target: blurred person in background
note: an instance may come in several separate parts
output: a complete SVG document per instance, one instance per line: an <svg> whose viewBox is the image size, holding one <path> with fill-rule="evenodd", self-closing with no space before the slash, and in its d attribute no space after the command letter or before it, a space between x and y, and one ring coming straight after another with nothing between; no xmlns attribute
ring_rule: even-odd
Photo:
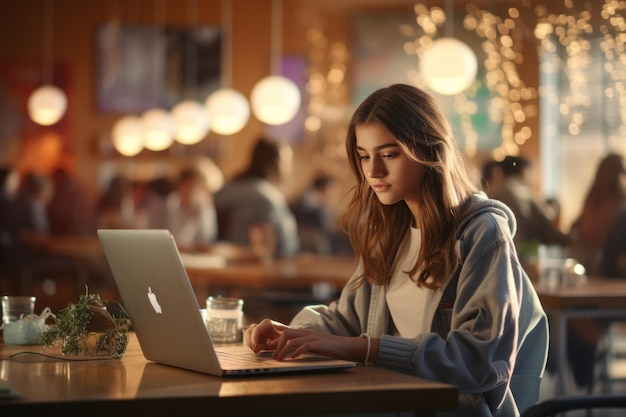
<svg viewBox="0 0 626 417"><path fill-rule="evenodd" d="M116 175L111 178L107 187L99 198L96 207L97 222L98 228L133 228L135 224L135 214L134 203L132 195L132 185L129 179L121 175Z"/></svg>
<svg viewBox="0 0 626 417"><path fill-rule="evenodd" d="M133 183L133 191L136 210L135 227L142 229L167 229L171 232L180 248L186 250L202 250L216 241L218 234L217 214L214 206L212 191L215 187L207 175L216 175L221 176L221 172L216 173L211 170L202 169L195 165L190 165L181 169L176 179L172 180L163 175L145 181Z"/></svg>
<svg viewBox="0 0 626 417"><path fill-rule="evenodd" d="M28 223L28 231L37 236L47 235L49 232L49 224L47 210L47 205L51 197L52 191L52 184L50 178L44 175L32 172L28 172L22 176L17 192L16 199L21 211L29 218Z"/></svg>
<svg viewBox="0 0 626 417"><path fill-rule="evenodd" d="M517 221L517 231L514 237L515 244L522 262L530 256L536 255L538 244L569 246L570 240L569 236L558 228L547 214L543 204L539 203L535 197L532 189L533 173L531 161L525 158L517 156L506 156L499 165L502 171L503 179L500 185L488 195L492 198L501 201L507 205L514 213Z"/></svg>
<svg viewBox="0 0 626 417"><path fill-rule="evenodd" d="M241 246L249 247L251 238L267 239L274 248L268 250L279 257L296 255L301 250L296 219L288 203L282 188L288 175L291 171L293 152L288 144L261 137L253 147L248 166L215 194L215 204L217 209L220 234L219 238ZM272 236L259 237L259 233Z"/></svg>
<svg viewBox="0 0 626 417"><path fill-rule="evenodd" d="M57 168L52 175L53 190L51 198L47 206L47 211L50 230L50 234L61 236L88 236L95 235L97 229L95 203L78 179L65 168Z"/></svg>
<svg viewBox="0 0 626 417"><path fill-rule="evenodd" d="M31 251L27 238L47 235L48 227L45 208L46 189L44 179L30 173L24 176L21 182L18 172L9 167L1 167L0 172L0 274L1 282L0 289L5 294L17 294L20 290L20 282L23 268L31 257Z"/></svg>
<svg viewBox="0 0 626 417"><path fill-rule="evenodd" d="M598 164L594 177L586 195L579 215L572 225L570 232L572 239L572 256L584 265L589 273L597 272L601 255L610 230L618 215L624 208L626 204L626 172L622 156L617 154L608 154Z"/></svg>
<svg viewBox="0 0 626 417"><path fill-rule="evenodd" d="M623 208L614 221L610 229L609 233L605 242L600 261L599 274L606 278L626 278L626 208Z"/></svg>
<svg viewBox="0 0 626 417"><path fill-rule="evenodd" d="M315 177L310 185L294 204L292 209L297 220L302 252L308 252L326 255L331 255L345 252L343 248L350 246L346 235L339 229L339 207L341 198L339 184L336 178L323 174Z"/></svg>
<svg viewBox="0 0 626 417"><path fill-rule="evenodd" d="M626 234L626 173L622 156L617 154L609 154L600 160L595 175L584 200L579 217L574 221L570 233L572 237L571 255L584 265L589 275L600 275L612 278L625 277L626 245L623 238ZM611 322L610 320L590 318L577 318L569 320L569 326L567 345L568 360L573 372L574 379L578 386L592 388L599 342L606 334Z"/></svg>
<svg viewBox="0 0 626 417"><path fill-rule="evenodd" d="M501 162L494 159L485 162L482 167L482 172L481 185L484 192L489 196L496 194L499 192L504 182L504 174L501 166Z"/></svg>
<svg viewBox="0 0 626 417"><path fill-rule="evenodd" d="M136 213L136 218L135 225L137 228L164 229L168 229L167 201L169 194L174 191L175 186L170 179L165 176L160 176L140 182L133 183L133 191Z"/></svg>
<svg viewBox="0 0 626 417"><path fill-rule="evenodd" d="M185 168L180 173L175 188L168 196L166 201L167 219L168 228L173 235L179 247L191 250L204 248L217 240L218 230L217 217L213 199L206 180L201 172L194 168Z"/></svg>

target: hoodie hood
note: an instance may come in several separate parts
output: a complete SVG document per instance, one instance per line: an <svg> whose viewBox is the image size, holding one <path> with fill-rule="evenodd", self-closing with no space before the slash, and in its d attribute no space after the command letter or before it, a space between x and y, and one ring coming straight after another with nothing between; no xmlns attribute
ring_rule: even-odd
<svg viewBox="0 0 626 417"><path fill-rule="evenodd" d="M459 238L464 229L471 221L475 217L486 212L502 217L506 219L512 236L514 236L517 228L517 224L515 216L511 209L503 203L501 201L488 198L484 192L481 192L471 196L465 203L461 211L462 219L457 232L457 238Z"/></svg>

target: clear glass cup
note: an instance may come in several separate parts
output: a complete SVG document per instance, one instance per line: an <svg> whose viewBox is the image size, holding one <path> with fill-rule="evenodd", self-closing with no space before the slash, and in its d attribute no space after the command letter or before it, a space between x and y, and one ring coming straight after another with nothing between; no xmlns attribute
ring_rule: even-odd
<svg viewBox="0 0 626 417"><path fill-rule="evenodd" d="M19 320L22 317L28 316L30 314L34 314L34 310L36 297L32 296L10 296L6 295L2 297L2 320L4 323L8 323Z"/></svg>
<svg viewBox="0 0 626 417"><path fill-rule="evenodd" d="M562 246L556 245L542 245L544 244L538 246L538 260L539 280L539 284L542 289L553 289L559 286L565 257Z"/></svg>
<svg viewBox="0 0 626 417"><path fill-rule="evenodd" d="M243 300L238 298L222 297L208 297L206 303L207 327L213 341L217 343L232 343L242 341L243 313Z"/></svg>

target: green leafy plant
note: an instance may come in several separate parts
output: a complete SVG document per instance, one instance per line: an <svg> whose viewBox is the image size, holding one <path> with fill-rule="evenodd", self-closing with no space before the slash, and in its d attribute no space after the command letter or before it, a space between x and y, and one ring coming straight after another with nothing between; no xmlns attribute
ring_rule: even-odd
<svg viewBox="0 0 626 417"><path fill-rule="evenodd" d="M39 343L45 347L50 347L61 341L61 352L66 355L90 354L98 356L102 354L110 354L112 358L121 359L125 352L128 341L128 331L131 323L124 308L118 302L104 302L98 294L89 294L87 287L85 294L81 295L77 303L71 304L56 315L55 321L49 329L45 330L39 339ZM107 303L114 303L121 309L118 318L111 314L107 308Z"/></svg>

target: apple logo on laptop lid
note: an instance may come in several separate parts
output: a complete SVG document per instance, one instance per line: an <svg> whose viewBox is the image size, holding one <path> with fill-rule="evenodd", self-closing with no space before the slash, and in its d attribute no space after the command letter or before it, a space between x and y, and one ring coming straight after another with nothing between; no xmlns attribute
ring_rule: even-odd
<svg viewBox="0 0 626 417"><path fill-rule="evenodd" d="M152 292L151 287L148 287L148 298L153 308L157 314L162 314L162 309L158 301L156 294Z"/></svg>

